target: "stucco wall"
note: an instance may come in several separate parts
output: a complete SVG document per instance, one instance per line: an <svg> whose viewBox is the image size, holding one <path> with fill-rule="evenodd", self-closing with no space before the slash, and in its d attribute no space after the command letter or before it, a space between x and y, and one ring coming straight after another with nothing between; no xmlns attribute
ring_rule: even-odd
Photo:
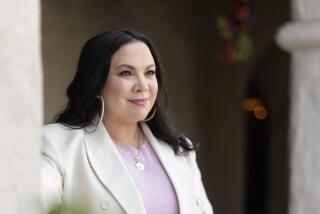
<svg viewBox="0 0 320 214"><path fill-rule="evenodd" d="M1 147L0 154L0 213L13 214L24 213L29 214L33 214L37 213L34 209L39 205L37 196L39 188L39 165L42 117L42 81L41 64L40 41L40 5L38 0L31 0L27 2L22 0L14 0L10 1L0 0L0 31L1 37L0 60L1 69L0 70L0 116L2 125L0 129L0 143Z"/></svg>

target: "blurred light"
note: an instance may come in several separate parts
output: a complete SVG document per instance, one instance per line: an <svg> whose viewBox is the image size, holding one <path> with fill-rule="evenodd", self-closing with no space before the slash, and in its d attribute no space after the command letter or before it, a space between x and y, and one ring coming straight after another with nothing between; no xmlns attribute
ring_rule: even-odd
<svg viewBox="0 0 320 214"><path fill-rule="evenodd" d="M245 111L253 112L255 117L258 119L262 120L266 118L268 114L266 109L263 105L263 103L260 99L254 98L245 98L242 103L242 109Z"/></svg>
<svg viewBox="0 0 320 214"><path fill-rule="evenodd" d="M259 106L254 109L254 114L256 118L262 120L266 118L267 117L267 113L266 109L262 106Z"/></svg>
<svg viewBox="0 0 320 214"><path fill-rule="evenodd" d="M262 102L258 99L254 98L245 98L242 102L242 107L244 111L254 111L256 107L261 106L262 106Z"/></svg>

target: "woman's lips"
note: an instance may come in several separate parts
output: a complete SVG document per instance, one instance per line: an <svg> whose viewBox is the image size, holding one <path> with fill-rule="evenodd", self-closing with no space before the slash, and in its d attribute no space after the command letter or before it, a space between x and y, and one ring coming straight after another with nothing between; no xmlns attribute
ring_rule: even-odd
<svg viewBox="0 0 320 214"><path fill-rule="evenodd" d="M128 101L131 102L133 104L140 106L145 106L147 103L148 99L132 99Z"/></svg>

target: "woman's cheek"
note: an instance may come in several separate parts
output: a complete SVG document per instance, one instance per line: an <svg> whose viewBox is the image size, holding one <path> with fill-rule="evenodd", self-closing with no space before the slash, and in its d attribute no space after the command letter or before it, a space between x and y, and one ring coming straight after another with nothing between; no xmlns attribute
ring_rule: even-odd
<svg viewBox="0 0 320 214"><path fill-rule="evenodd" d="M113 89L114 89L113 91L115 94L125 96L129 94L131 90L130 87L130 83L128 81L124 80L121 80L121 79L117 81L114 81L112 85L113 85Z"/></svg>

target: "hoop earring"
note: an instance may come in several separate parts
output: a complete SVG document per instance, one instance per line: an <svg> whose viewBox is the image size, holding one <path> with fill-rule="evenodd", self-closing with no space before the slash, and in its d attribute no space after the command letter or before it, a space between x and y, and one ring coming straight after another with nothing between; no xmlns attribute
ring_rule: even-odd
<svg viewBox="0 0 320 214"><path fill-rule="evenodd" d="M101 111L99 117L99 122L101 123L103 119L104 113L104 100L102 96L101 95L97 95L96 97L101 100Z"/></svg>
<svg viewBox="0 0 320 214"><path fill-rule="evenodd" d="M151 116L150 117L143 120L141 121L143 122L147 122L151 120L151 118L152 120L155 115L156 111L156 107L154 107L154 111L153 111Z"/></svg>

